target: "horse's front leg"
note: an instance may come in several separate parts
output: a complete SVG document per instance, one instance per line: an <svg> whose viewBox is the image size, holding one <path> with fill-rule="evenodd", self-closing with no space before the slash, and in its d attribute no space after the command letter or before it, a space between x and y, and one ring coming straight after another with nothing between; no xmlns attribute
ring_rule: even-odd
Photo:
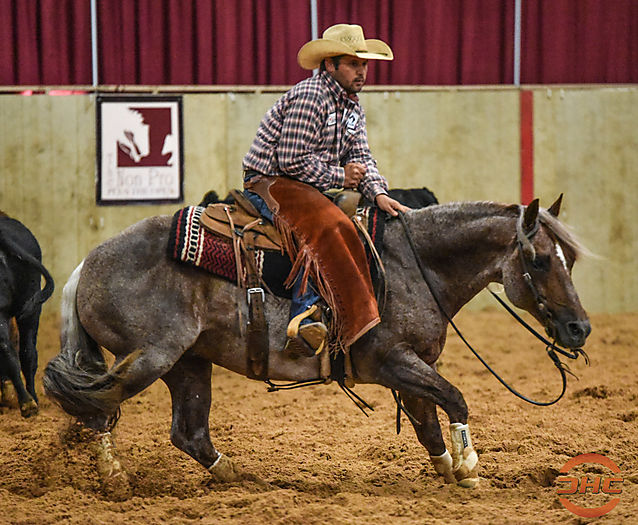
<svg viewBox="0 0 638 525"><path fill-rule="evenodd" d="M437 472L449 482L456 482L463 487L475 487L478 483L478 457L473 447L467 422L468 416L467 406L460 391L424 362L409 345L401 344L396 346L386 354L379 369L379 383L400 392L405 402L406 408L415 419L413 423L419 440L427 449ZM436 405L440 406L448 416L450 423L451 453L446 449L436 413Z"/></svg>
<svg viewBox="0 0 638 525"><path fill-rule="evenodd" d="M427 450L436 472L443 477L447 483L457 483L462 486L472 488L478 483L478 457L471 444L468 424L456 423L450 425L450 432L452 444L453 456L447 449L442 434L436 410L436 405L431 401L411 395L405 395L402 400L405 408L411 416L411 421L419 441Z"/></svg>

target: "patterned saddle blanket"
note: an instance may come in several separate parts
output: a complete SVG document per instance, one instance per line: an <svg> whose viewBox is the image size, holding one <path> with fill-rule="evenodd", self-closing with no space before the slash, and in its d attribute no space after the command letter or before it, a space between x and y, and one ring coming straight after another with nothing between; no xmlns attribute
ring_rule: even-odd
<svg viewBox="0 0 638 525"><path fill-rule="evenodd" d="M174 214L167 247L169 257L185 264L198 268L237 284L237 267L233 245L230 239L213 233L202 226L201 218L206 208L199 206L189 206L179 210ZM274 294L281 297L290 298L292 292L282 284L292 269L292 265L288 256L277 251L257 249L255 253L264 282ZM386 215L375 207L365 207L358 212L377 250L380 255ZM366 244L366 252L370 266L373 282L377 280L376 265L372 263L372 254Z"/></svg>

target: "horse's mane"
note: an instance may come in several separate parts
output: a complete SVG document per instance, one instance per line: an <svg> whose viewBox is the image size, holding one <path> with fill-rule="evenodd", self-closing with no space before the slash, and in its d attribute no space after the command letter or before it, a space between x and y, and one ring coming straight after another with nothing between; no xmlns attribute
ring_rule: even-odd
<svg viewBox="0 0 638 525"><path fill-rule="evenodd" d="M498 216L509 218L516 218L520 215L521 206L517 204L504 204L491 201L461 201L432 205L420 210L415 210L410 213L431 214L432 221L439 225L453 225L458 224L457 218L461 217L466 220L470 220ZM560 244L573 252L575 259L592 253L578 240L570 227L551 214L546 209L540 208L539 213L540 222L547 227Z"/></svg>

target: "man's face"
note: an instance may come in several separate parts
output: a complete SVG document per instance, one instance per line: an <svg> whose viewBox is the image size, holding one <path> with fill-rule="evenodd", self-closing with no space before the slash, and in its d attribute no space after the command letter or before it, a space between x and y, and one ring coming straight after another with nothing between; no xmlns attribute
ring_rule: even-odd
<svg viewBox="0 0 638 525"><path fill-rule="evenodd" d="M341 57L336 68L331 57L326 60L326 70L344 89L347 93L352 94L360 92L365 83L367 77L368 61L352 56L345 55Z"/></svg>

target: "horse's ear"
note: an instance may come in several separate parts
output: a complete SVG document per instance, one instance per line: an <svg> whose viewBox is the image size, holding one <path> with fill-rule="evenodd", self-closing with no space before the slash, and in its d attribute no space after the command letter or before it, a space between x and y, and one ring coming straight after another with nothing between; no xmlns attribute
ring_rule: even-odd
<svg viewBox="0 0 638 525"><path fill-rule="evenodd" d="M535 228L539 210L539 200L540 199L536 198L526 207L523 219L523 228L524 232L530 232Z"/></svg>
<svg viewBox="0 0 638 525"><path fill-rule="evenodd" d="M552 216L557 217L558 217L562 203L563 193L561 193L557 200L552 204L548 210L548 211Z"/></svg>

